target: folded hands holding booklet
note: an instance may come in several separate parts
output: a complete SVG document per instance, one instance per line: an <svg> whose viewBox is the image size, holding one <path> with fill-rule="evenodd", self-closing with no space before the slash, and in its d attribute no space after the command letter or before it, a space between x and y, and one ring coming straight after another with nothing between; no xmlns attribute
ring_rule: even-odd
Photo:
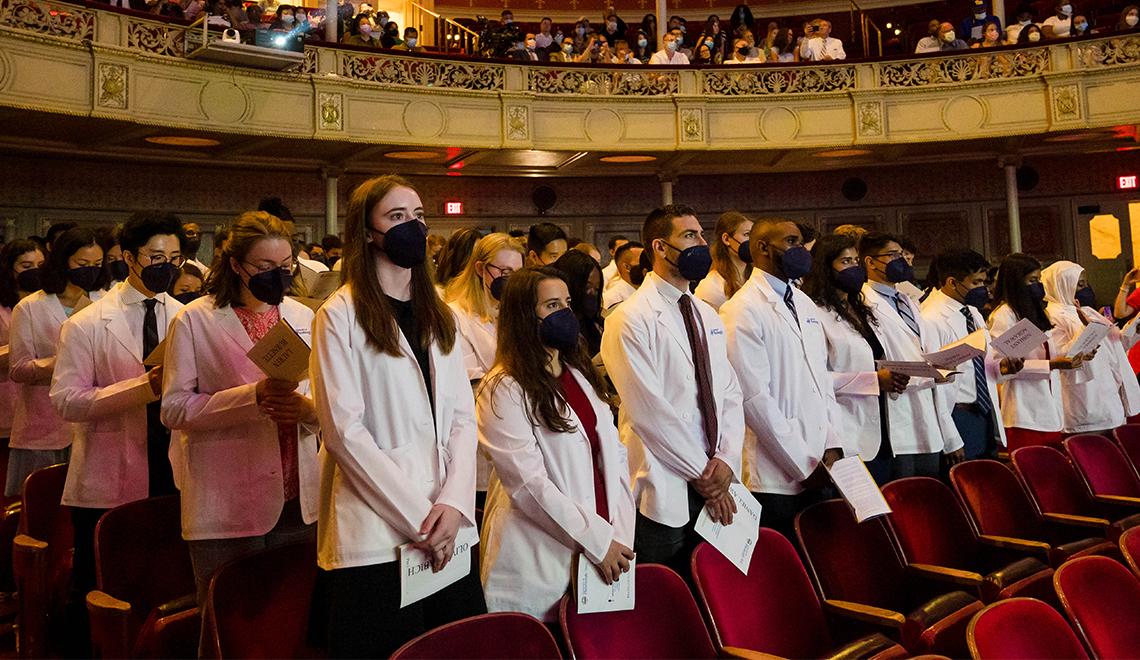
<svg viewBox="0 0 1140 660"><path fill-rule="evenodd" d="M747 576L754 549L758 539L761 507L759 503L747 488L739 483L732 483L728 489L735 502L737 509L731 524L726 525L712 520L707 507L703 508L695 524L695 531L719 551L743 572Z"/></svg>
<svg viewBox="0 0 1140 660"><path fill-rule="evenodd" d="M247 357L269 377L274 379L297 382L303 379L307 371L310 352L309 346L283 317L247 354Z"/></svg>
<svg viewBox="0 0 1140 660"><path fill-rule="evenodd" d="M629 570L623 573L617 581L607 584L596 566L579 554L575 556L574 580L574 592L578 614L633 610L635 605L635 585L636 559L630 560Z"/></svg>

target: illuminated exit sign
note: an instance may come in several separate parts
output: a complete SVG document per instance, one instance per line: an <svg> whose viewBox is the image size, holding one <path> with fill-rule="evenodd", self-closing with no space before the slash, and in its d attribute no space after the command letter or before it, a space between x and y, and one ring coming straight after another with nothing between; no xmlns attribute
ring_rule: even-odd
<svg viewBox="0 0 1140 660"><path fill-rule="evenodd" d="M463 215L464 211L463 202L459 201L450 201L445 203L445 215Z"/></svg>
<svg viewBox="0 0 1140 660"><path fill-rule="evenodd" d="M1138 188L1138 177L1135 173L1130 175L1123 175L1118 177L1117 182L1117 186L1119 190L1134 190Z"/></svg>

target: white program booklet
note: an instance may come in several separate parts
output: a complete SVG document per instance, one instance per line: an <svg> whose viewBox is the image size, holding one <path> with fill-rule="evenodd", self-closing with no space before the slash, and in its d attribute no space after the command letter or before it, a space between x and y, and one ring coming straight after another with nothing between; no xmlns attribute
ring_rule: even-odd
<svg viewBox="0 0 1140 660"><path fill-rule="evenodd" d="M830 475L840 493L852 509L858 522L863 522L868 519L890 513L891 510L880 490L859 456L852 456L835 461L829 470Z"/></svg>
<svg viewBox="0 0 1140 660"><path fill-rule="evenodd" d="M618 581L608 585L604 581L597 567L590 561L579 554L576 561L575 580L575 594L578 614L633 610L635 605L635 581L636 559L630 561L630 569L622 574Z"/></svg>
<svg viewBox="0 0 1140 660"><path fill-rule="evenodd" d="M1086 354L1091 352L1096 349L1107 335L1110 329L1109 324L1094 322L1087 324L1084 329L1075 342L1070 347L1066 357L1074 357L1079 354Z"/></svg>
<svg viewBox="0 0 1140 660"><path fill-rule="evenodd" d="M991 341L994 349L1006 357L1016 359L1024 358L1047 341L1047 335L1028 319L1021 319L1004 333Z"/></svg>
<svg viewBox="0 0 1140 660"><path fill-rule="evenodd" d="M478 533L474 527L460 528L456 537L453 558L440 572L433 572L431 558L428 553L413 547L411 543L399 546L400 576L400 608L405 607L431 595L456 582L470 573L472 562L472 553L479 540Z"/></svg>
<svg viewBox="0 0 1140 660"><path fill-rule="evenodd" d="M737 510L730 525L726 526L711 519L707 507L703 509L695 524L695 531L704 538L742 571L746 576L749 569L751 558L758 539L761 506L746 487L739 483L732 483L729 491L736 503Z"/></svg>
<svg viewBox="0 0 1140 660"><path fill-rule="evenodd" d="M984 332L979 329L960 340L947 345L938 351L923 355L930 364L943 369L951 369L963 363L985 354L986 348L986 340Z"/></svg>

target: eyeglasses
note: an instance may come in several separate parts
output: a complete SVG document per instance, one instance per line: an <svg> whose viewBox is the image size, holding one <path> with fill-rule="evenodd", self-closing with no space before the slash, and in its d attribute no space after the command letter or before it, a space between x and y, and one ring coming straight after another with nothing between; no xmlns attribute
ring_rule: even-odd
<svg viewBox="0 0 1140 660"><path fill-rule="evenodd" d="M280 269L287 272L292 272L294 265L291 259L290 260L279 265L275 264L270 264L264 263L260 265L247 262L241 262L244 264L252 267L259 273L269 272L275 269Z"/></svg>
<svg viewBox="0 0 1140 660"><path fill-rule="evenodd" d="M873 255L877 258L886 257L890 257L892 260L904 257L904 253L900 250L899 251L895 251Z"/></svg>
<svg viewBox="0 0 1140 660"><path fill-rule="evenodd" d="M138 256L145 258L149 261L149 265L157 265L166 263L170 263L179 268L185 263L186 258L180 255L169 257L163 254L158 254L150 255L139 253Z"/></svg>
<svg viewBox="0 0 1140 660"><path fill-rule="evenodd" d="M514 273L514 269L510 268L504 268L497 266L493 264L488 264L485 266L489 269L495 269L499 273L494 277L506 276L508 277Z"/></svg>

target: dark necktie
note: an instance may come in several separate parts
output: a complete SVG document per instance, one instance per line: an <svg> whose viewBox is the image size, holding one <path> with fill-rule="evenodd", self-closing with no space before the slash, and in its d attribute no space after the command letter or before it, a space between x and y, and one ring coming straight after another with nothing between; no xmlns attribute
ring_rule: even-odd
<svg viewBox="0 0 1140 660"><path fill-rule="evenodd" d="M901 293L896 293L894 301L898 313L906 324L916 336L920 336L920 329L916 319L910 307L908 302Z"/></svg>
<svg viewBox="0 0 1140 660"><path fill-rule="evenodd" d="M993 406L989 393L988 384L985 368L984 355L972 359L976 392L976 404L986 416L992 414ZM972 314L967 306L963 306L960 310L966 320L967 333L973 333L977 330Z"/></svg>
<svg viewBox="0 0 1140 660"><path fill-rule="evenodd" d="M788 282L783 298L785 303L796 322L797 326L799 325L798 314L796 310L793 298L793 286L791 282Z"/></svg>
<svg viewBox="0 0 1140 660"><path fill-rule="evenodd" d="M693 306L692 297L682 294L679 303L691 350L695 371L698 403L707 445L707 455L711 457L716 453L718 434L718 427L715 404L712 391L708 347Z"/></svg>
<svg viewBox="0 0 1140 660"><path fill-rule="evenodd" d="M147 446L149 489L150 497L177 493L173 482L172 471L168 458L169 442L169 431L162 425L160 417L161 401L155 401L147 404ZM150 298L143 301L145 312L143 324L143 360L157 348L159 342L158 326L156 312L157 299Z"/></svg>

